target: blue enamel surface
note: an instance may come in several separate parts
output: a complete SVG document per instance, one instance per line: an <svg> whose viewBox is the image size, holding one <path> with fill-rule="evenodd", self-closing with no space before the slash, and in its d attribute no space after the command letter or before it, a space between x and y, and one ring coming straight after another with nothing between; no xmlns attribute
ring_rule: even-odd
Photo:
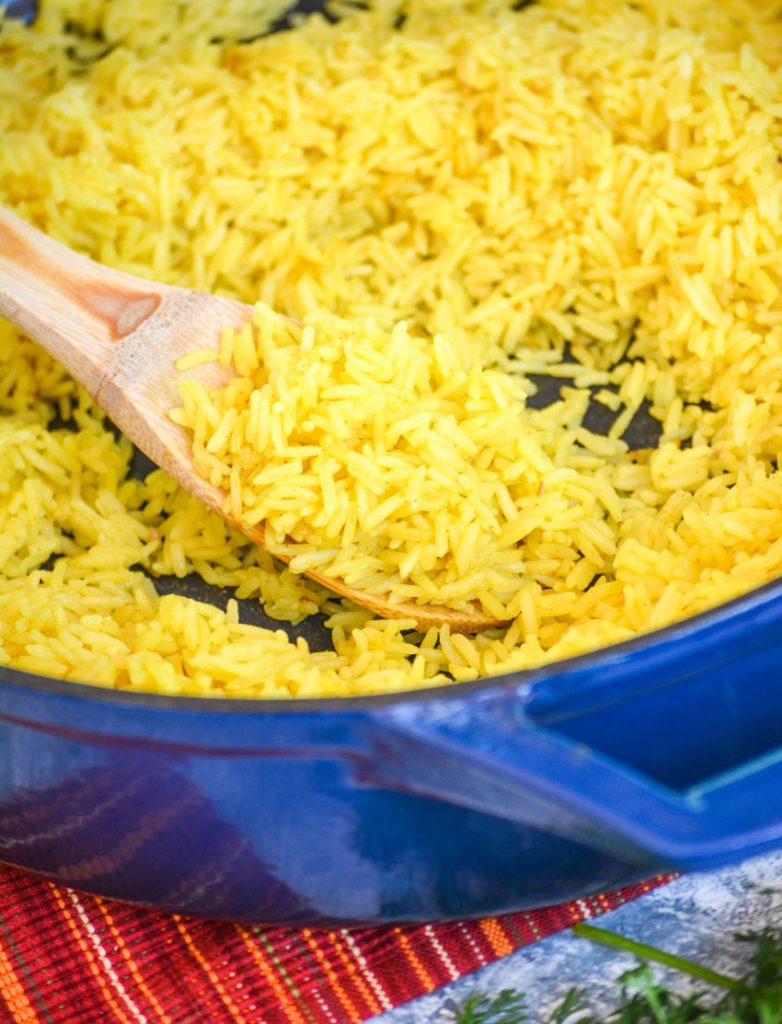
<svg viewBox="0 0 782 1024"><path fill-rule="evenodd" d="M27 22L33 21L37 11L37 2L34 0L5 0L5 15Z"/></svg>
<svg viewBox="0 0 782 1024"><path fill-rule="evenodd" d="M778 666L782 643L782 588L775 584L713 612L638 640L531 673L393 697L321 702L245 702L181 700L117 693L0 670L0 859L103 895L196 914L275 922L382 922L476 915L545 904L624 882L664 867L696 868L727 863L782 844L782 694Z"/></svg>

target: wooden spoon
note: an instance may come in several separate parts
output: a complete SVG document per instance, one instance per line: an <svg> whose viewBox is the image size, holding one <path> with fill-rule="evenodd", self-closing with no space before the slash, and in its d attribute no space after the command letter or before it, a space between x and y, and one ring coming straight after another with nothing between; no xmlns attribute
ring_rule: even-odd
<svg viewBox="0 0 782 1024"><path fill-rule="evenodd" d="M0 313L60 361L131 441L184 488L254 542L264 546L263 527L245 527L224 511L225 493L201 477L193 465L192 446L186 431L171 420L168 413L178 402L176 361L188 351L205 347L212 338L217 348L223 327L242 327L252 315L252 307L232 300L146 280L97 264L49 238L0 206ZM413 618L421 629L449 622L453 631L474 632L500 624L479 608L466 612L415 603L391 603L387 599L351 588L342 582L309 570L306 575L330 590L385 618ZM229 369L213 362L188 372L207 386L221 386L231 377ZM274 556L286 561L286 555L275 549Z"/></svg>

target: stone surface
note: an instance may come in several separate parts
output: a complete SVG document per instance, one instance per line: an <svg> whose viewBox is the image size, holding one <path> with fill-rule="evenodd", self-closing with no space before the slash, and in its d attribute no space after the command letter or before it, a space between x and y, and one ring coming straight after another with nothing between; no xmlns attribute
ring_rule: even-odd
<svg viewBox="0 0 782 1024"><path fill-rule="evenodd" d="M685 876L595 920L595 924L698 961L726 974L740 975L747 966L748 947L733 940L735 932L759 931L767 926L782 928L782 854L776 853L728 869ZM373 1024L446 1024L453 1019L451 1009L476 991L492 995L507 987L526 992L532 1021L546 1021L546 1014L573 985L589 989L591 1008L607 1013L613 1007L618 992L614 981L637 962L632 957L603 948L564 932L518 951L429 995L373 1019ZM655 974L680 992L691 990L688 980L677 973L655 968Z"/></svg>

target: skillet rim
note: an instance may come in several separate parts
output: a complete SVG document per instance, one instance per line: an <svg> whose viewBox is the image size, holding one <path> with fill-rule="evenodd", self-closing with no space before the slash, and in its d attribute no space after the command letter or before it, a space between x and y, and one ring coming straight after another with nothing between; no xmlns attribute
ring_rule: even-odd
<svg viewBox="0 0 782 1024"><path fill-rule="evenodd" d="M213 714L339 714L376 710L403 704L425 703L432 700L459 700L477 695L526 687L531 690L538 684L574 670L598 670L619 658L635 660L668 644L681 647L696 644L703 641L710 629L744 617L768 605L779 605L782 613L782 580L782 575L743 594L679 621L595 650L535 667L469 681L395 692L349 697L299 698L246 698L171 696L142 691L121 690L36 674L8 666L0 666L0 691L9 685L22 686L44 697L69 697L85 702L190 715L194 712Z"/></svg>

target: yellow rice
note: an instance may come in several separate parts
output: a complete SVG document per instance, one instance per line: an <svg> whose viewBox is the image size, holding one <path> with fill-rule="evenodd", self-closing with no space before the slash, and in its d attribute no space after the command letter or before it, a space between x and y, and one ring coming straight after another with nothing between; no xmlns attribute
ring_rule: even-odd
<svg viewBox="0 0 782 1024"><path fill-rule="evenodd" d="M227 528L158 471L142 482L128 478L129 449L60 367L0 322L0 664L106 686L180 694L264 697L345 695L390 691L527 667L604 645L683 618L775 577L782 571L782 396L782 128L782 6L778 0L639 0L546 0L515 12L503 3L407 5L380 2L333 25L312 17L291 32L246 42L283 9L231 0L218 27L209 25L211 5L136 1L47 0L32 29L4 22L0 34L0 201L74 248L122 269L259 303L254 332L223 339L222 357L237 373L230 388L204 395L190 377L199 355L184 364L181 421L191 430L202 471L225 485L235 511L264 524L275 544L293 535L297 558L289 570ZM434 630L420 637L406 621L380 621L333 598L295 571L312 565L384 593L459 605L472 600L513 619L508 627L470 638ZM233 599L225 612L178 596L159 597L150 577L194 572L290 622L322 610L329 616L334 649L315 653L277 633L240 623ZM662 427L657 449L631 452L622 435L645 398ZM544 410L528 408L529 373L562 377L562 398ZM591 391L618 416L607 438L582 425ZM304 328L287 326L271 310L302 320Z"/></svg>

